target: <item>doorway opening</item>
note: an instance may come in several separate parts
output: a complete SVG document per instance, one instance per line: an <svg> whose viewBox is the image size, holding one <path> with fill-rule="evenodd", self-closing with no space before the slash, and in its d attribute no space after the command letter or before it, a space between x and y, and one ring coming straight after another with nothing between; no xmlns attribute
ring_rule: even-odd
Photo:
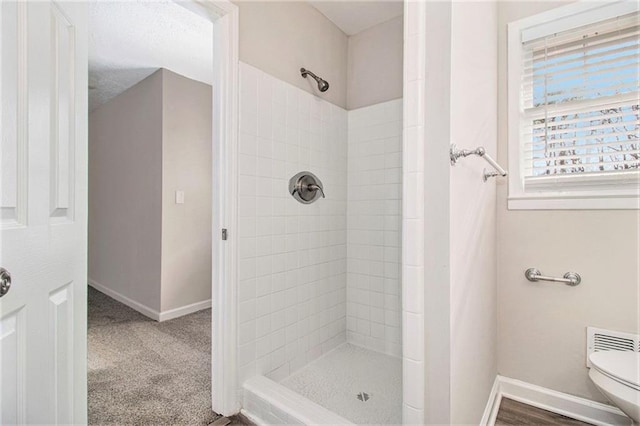
<svg viewBox="0 0 640 426"><path fill-rule="evenodd" d="M217 418L211 407L211 340L213 145L213 22L173 1L157 2L89 2L89 142L88 299L88 423L153 423L208 424Z"/></svg>

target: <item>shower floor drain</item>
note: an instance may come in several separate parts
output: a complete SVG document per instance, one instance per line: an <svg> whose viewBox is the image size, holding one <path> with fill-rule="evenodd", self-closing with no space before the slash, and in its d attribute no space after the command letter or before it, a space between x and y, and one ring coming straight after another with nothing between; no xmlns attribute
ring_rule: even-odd
<svg viewBox="0 0 640 426"><path fill-rule="evenodd" d="M371 395L365 392L361 392L356 395L357 399L361 401L362 402L366 402L370 399Z"/></svg>

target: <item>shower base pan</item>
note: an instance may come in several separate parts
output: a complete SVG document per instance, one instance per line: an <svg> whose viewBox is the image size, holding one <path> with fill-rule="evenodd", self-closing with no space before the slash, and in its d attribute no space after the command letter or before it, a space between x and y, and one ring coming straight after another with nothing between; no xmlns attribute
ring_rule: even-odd
<svg viewBox="0 0 640 426"><path fill-rule="evenodd" d="M244 413L260 424L402 424L402 363L401 359L382 354L349 344L344 344L292 374L278 384L263 376L253 377L244 384Z"/></svg>

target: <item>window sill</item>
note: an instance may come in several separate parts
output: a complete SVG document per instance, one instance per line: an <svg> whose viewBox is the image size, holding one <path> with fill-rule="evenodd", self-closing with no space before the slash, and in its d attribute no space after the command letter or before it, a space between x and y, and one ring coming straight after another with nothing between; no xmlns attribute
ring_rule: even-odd
<svg viewBox="0 0 640 426"><path fill-rule="evenodd" d="M640 197L637 193L631 194L606 196L602 195L568 194L563 194L543 193L508 197L508 209L511 210L640 210Z"/></svg>

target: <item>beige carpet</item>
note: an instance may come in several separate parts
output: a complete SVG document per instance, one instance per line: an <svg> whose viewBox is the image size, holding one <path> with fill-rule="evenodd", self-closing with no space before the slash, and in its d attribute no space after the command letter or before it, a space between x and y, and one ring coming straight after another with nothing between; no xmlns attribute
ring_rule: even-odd
<svg viewBox="0 0 640 426"><path fill-rule="evenodd" d="M210 369L211 309L161 323L155 322L90 287L89 289L88 336L88 387L89 425L206 425L218 418L211 410Z"/></svg>

